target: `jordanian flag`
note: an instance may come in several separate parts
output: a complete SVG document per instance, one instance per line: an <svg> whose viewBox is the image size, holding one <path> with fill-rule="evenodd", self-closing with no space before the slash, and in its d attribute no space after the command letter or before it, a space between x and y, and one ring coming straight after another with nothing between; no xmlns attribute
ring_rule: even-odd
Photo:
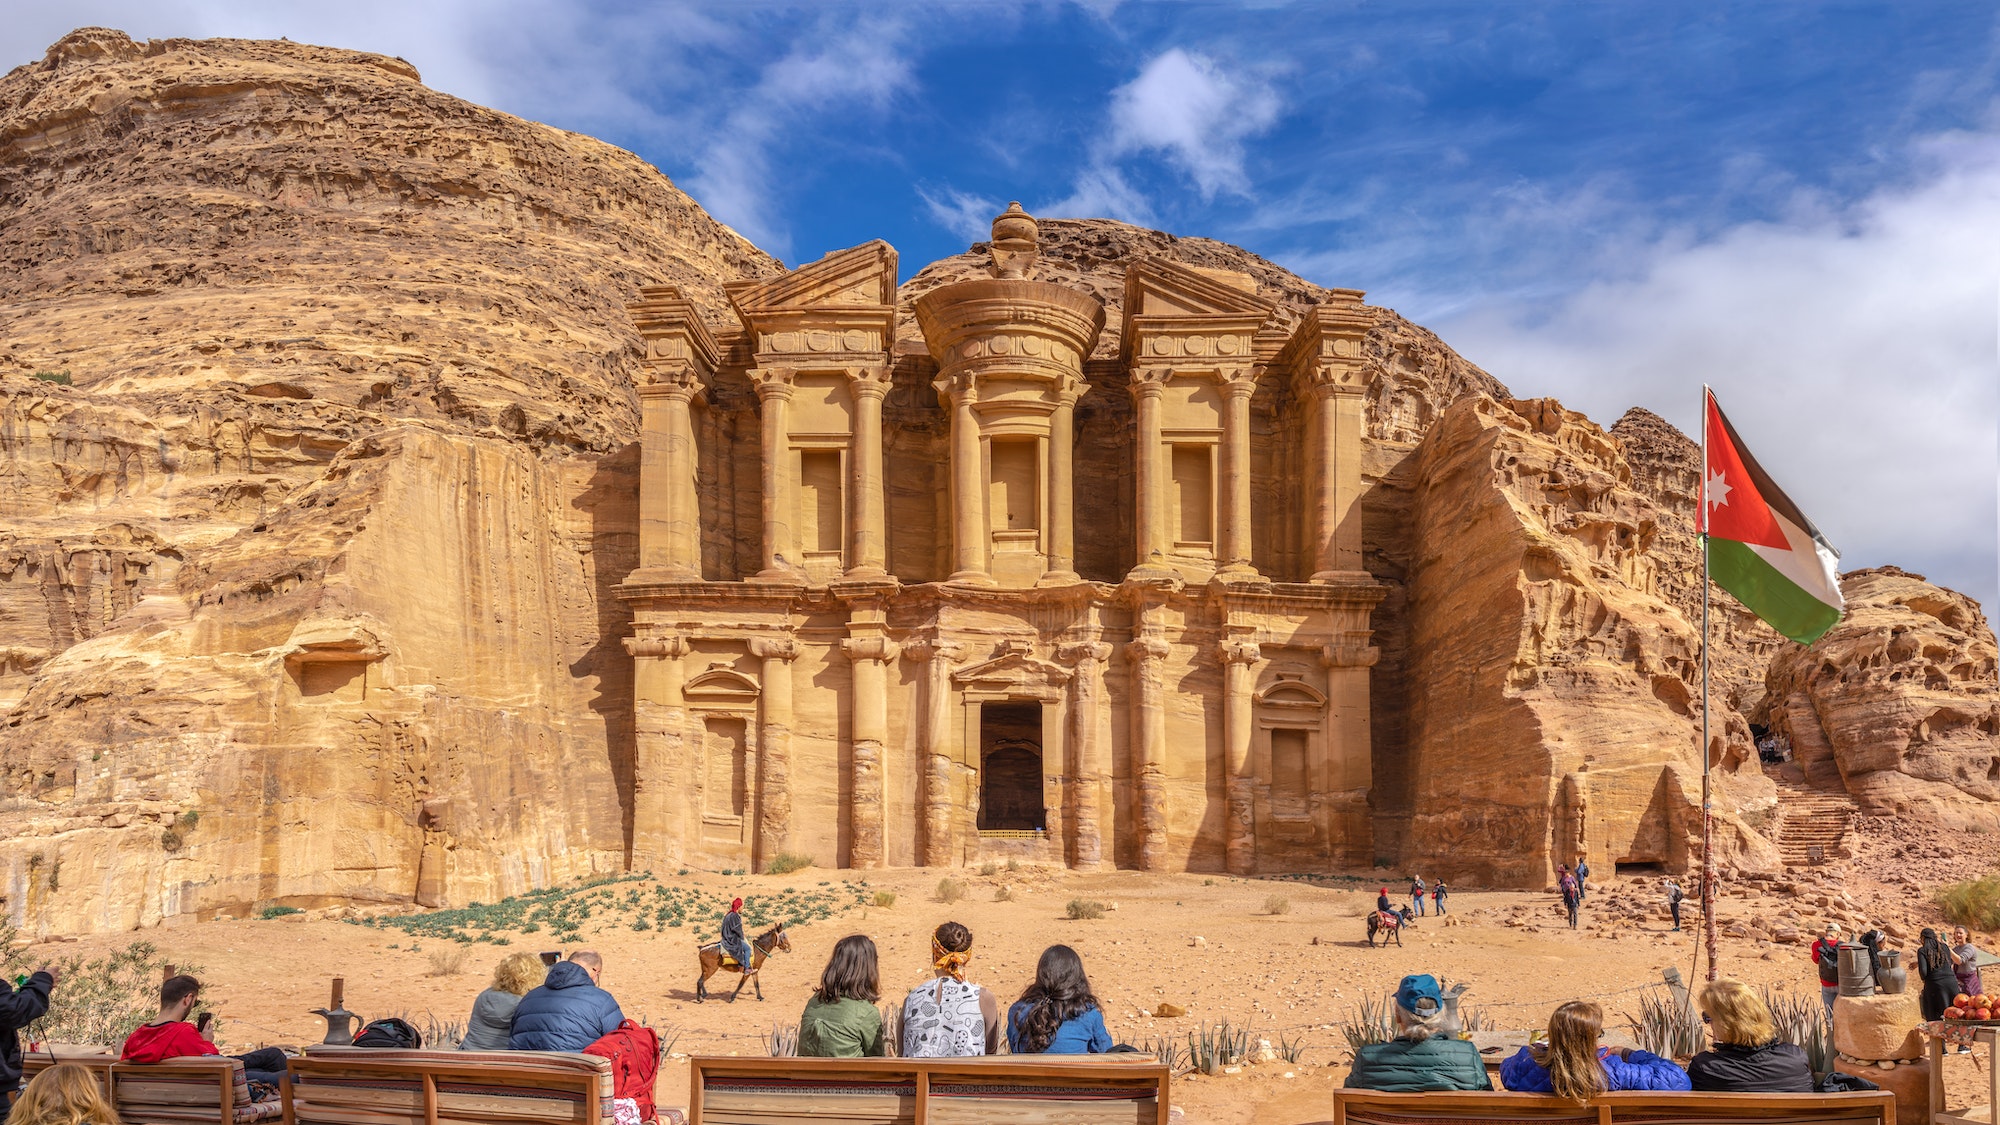
<svg viewBox="0 0 2000 1125"><path fill-rule="evenodd" d="M1844 607L1836 570L1839 554L1757 463L1718 406L1712 393L1705 393L1706 486L1703 521L1711 578L1777 631L1802 644L1814 641L1839 621Z"/></svg>

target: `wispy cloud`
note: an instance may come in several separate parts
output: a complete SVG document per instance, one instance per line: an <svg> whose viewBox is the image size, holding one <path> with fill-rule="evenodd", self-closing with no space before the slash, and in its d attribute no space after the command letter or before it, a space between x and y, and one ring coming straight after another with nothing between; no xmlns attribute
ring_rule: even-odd
<svg viewBox="0 0 2000 1125"><path fill-rule="evenodd" d="M919 185L917 191L928 212L939 224L970 243L985 240L991 234L991 222L1003 206L993 199L949 188L933 189Z"/></svg>
<svg viewBox="0 0 2000 1125"><path fill-rule="evenodd" d="M2000 133L1937 136L1911 146L1906 157L1919 174L1842 208L1811 199L1789 220L1743 224L1693 244L1662 238L1639 255L1633 276L1594 283L1556 302L1495 301L1433 326L1520 394L1554 394L1606 424L1632 405L1644 405L1696 433L1699 384L1710 382L1747 442L1843 552L1843 568L1901 562L1992 604L1996 594L1996 419L2000 405Z"/></svg>
<svg viewBox="0 0 2000 1125"><path fill-rule="evenodd" d="M1134 80L1114 91L1109 115L1112 128L1109 156L1120 157L1136 152L1159 151L1192 181L1205 201L1221 191L1247 197L1250 183L1244 168L1244 140L1268 130L1277 120L1281 102L1269 87L1240 69L1233 74L1211 58L1175 46L1149 61Z"/></svg>
<svg viewBox="0 0 2000 1125"><path fill-rule="evenodd" d="M1069 195L1039 207L1039 213L1047 217L1062 218L1110 218L1150 227L1157 222L1154 209L1142 193L1131 186L1118 168L1107 164L1092 164L1079 173Z"/></svg>

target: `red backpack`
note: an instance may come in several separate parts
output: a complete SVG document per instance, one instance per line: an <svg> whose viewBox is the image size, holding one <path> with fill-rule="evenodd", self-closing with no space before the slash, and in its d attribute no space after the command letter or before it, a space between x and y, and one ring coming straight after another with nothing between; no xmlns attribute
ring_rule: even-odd
<svg viewBox="0 0 2000 1125"><path fill-rule="evenodd" d="M657 1113L653 1095L660 1057L658 1034L653 1029L642 1026L627 1018L614 1030L584 1048L583 1053L609 1059L614 1080L614 1097L631 1098L637 1102L642 1122L653 1122Z"/></svg>

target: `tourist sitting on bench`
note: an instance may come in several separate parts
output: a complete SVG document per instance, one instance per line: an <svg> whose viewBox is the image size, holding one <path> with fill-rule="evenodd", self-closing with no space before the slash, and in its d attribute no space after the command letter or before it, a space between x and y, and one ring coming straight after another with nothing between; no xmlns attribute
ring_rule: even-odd
<svg viewBox="0 0 2000 1125"><path fill-rule="evenodd" d="M863 934L845 936L836 944L817 987L810 995L801 1017L796 1051L800 1057L883 1057L887 1055L882 1016L875 1003L879 998L878 956L874 943Z"/></svg>
<svg viewBox="0 0 2000 1125"><path fill-rule="evenodd" d="M964 968L971 957L972 933L960 923L947 921L935 930L931 947L934 979L909 991L903 1006L901 1053L903 1057L966 1057L998 1053L999 1007L992 991L966 981Z"/></svg>
<svg viewBox="0 0 2000 1125"><path fill-rule="evenodd" d="M71 1064L58 1064L43 1071L22 1090L6 1118L8 1125L119 1125L120 1119L105 1094L99 1078L87 1067Z"/></svg>
<svg viewBox="0 0 2000 1125"><path fill-rule="evenodd" d="M1698 1003L1715 1046L1692 1057L1687 1071L1694 1090L1709 1092L1761 1093L1815 1093L1814 1075L1809 1060L1800 1046L1779 1040L1771 1012L1762 999L1743 982L1721 978L1703 986Z"/></svg>
<svg viewBox="0 0 2000 1125"><path fill-rule="evenodd" d="M1438 981L1429 974L1405 976L1394 995L1394 1014L1399 1035L1393 1040L1361 1046L1356 1052L1346 1087L1392 1092L1446 1091L1451 1090L1489 1091L1493 1088L1483 1061L1475 1045L1440 1033L1445 1011Z"/></svg>
<svg viewBox="0 0 2000 1125"><path fill-rule="evenodd" d="M491 983L475 1000L467 1025L467 1032L459 1045L460 1050L509 1050L514 1015L522 997L544 981L548 969L537 954L518 951L508 956L497 966Z"/></svg>
<svg viewBox="0 0 2000 1125"><path fill-rule="evenodd" d="M618 1029L625 1018L616 1000L597 985L604 964L596 952L581 950L549 969L545 983L529 991L516 1006L508 1046L515 1050L580 1051L603 1036Z"/></svg>
<svg viewBox="0 0 2000 1125"><path fill-rule="evenodd" d="M1557 1008L1549 1021L1547 1042L1529 1045L1502 1063L1501 1076L1506 1090L1535 1093L1550 1093L1567 1100L1581 1102L1602 1093L1621 1091L1691 1091L1689 1076L1672 1061L1640 1049L1599 1047L1603 1023L1602 1007L1590 1001L1571 1001Z"/></svg>
<svg viewBox="0 0 2000 1125"><path fill-rule="evenodd" d="M1078 955L1069 946L1057 944L1046 949L1038 961L1035 981L1009 1010L1007 1033L1011 1052L1017 1054L1090 1054L1110 1052L1114 1045L1106 1027L1099 1001L1094 996Z"/></svg>
<svg viewBox="0 0 2000 1125"><path fill-rule="evenodd" d="M196 1024L186 1022L199 1001L201 983L191 975L180 974L163 981L160 990L160 1008L156 1019L135 1029L123 1044L121 1055L123 1062L156 1063L183 1057L219 1056L222 1052L202 1035L210 1020L210 1013L203 1012ZM264 1048L231 1057L242 1062L247 1080L278 1087L287 1079L287 1056L279 1048Z"/></svg>

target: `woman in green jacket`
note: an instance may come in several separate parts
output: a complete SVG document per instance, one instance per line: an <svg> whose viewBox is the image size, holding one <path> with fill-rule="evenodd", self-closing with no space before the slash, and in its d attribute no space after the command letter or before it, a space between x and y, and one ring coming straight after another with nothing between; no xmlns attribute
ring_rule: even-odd
<svg viewBox="0 0 2000 1125"><path fill-rule="evenodd" d="M875 1004L879 997L877 948L868 937L857 934L839 940L816 988L809 998L800 1021L797 1054L802 1057L881 1057L886 1055L882 1014Z"/></svg>
<svg viewBox="0 0 2000 1125"><path fill-rule="evenodd" d="M1394 997L1398 1037L1387 1042L1365 1045L1358 1050L1345 1085L1350 1088L1397 1092L1465 1090L1474 1091L1494 1089L1479 1053L1470 1042L1442 1035L1440 1027L1444 1013L1443 1000L1437 980L1429 974L1405 976Z"/></svg>

